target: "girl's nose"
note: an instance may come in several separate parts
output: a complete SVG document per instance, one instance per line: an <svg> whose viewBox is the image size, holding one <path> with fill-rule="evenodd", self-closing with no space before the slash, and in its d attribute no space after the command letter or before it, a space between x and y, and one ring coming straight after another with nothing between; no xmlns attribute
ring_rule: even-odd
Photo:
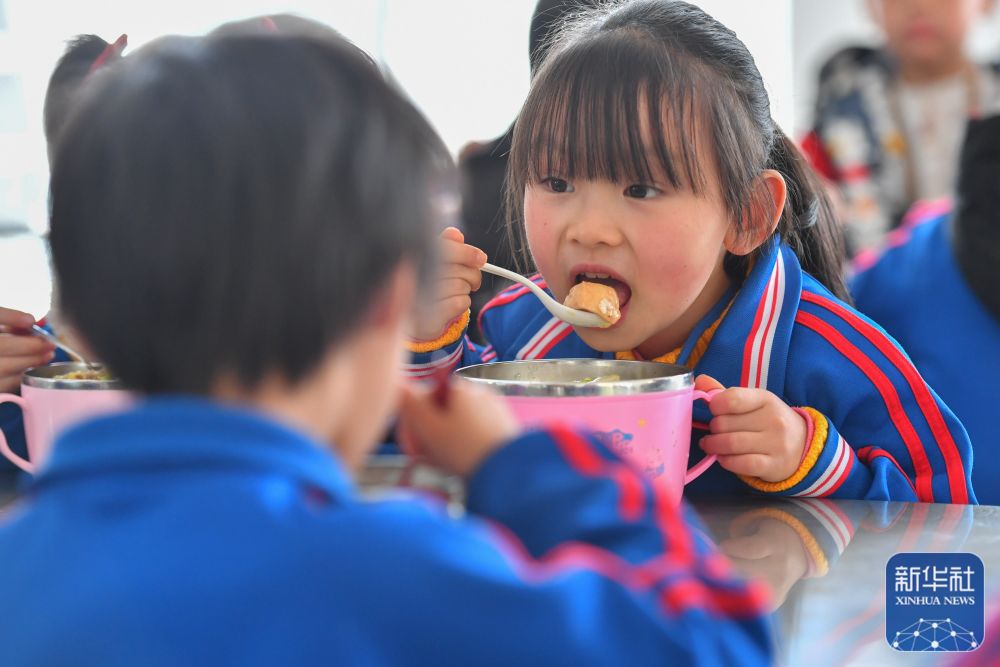
<svg viewBox="0 0 1000 667"><path fill-rule="evenodd" d="M623 237L621 230L614 218L605 208L586 202L582 202L569 224L567 234L568 240L586 247L603 246L616 246L622 243Z"/></svg>

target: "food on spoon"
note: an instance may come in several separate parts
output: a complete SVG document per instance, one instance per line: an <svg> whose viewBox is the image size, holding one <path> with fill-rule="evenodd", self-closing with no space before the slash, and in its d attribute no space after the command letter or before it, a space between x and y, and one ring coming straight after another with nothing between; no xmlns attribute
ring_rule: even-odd
<svg viewBox="0 0 1000 667"><path fill-rule="evenodd" d="M62 380L85 380L108 381L115 379L104 369L100 368L86 369L76 370L55 376L53 379Z"/></svg>
<svg viewBox="0 0 1000 667"><path fill-rule="evenodd" d="M576 309L594 313L610 324L615 324L621 317L618 294L614 288L603 284L584 281L576 284L571 288L564 302L565 306Z"/></svg>

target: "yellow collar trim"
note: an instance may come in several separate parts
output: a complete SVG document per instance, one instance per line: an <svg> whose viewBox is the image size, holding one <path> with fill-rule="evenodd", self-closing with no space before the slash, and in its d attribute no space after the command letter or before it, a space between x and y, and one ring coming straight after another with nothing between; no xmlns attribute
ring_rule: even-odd
<svg viewBox="0 0 1000 667"><path fill-rule="evenodd" d="M701 334L694 346L689 360L686 366L694 368L706 352L717 329L727 314L734 301L732 299L717 319ZM655 362L676 364L683 347L683 345L674 350L651 360ZM617 352L615 356L619 360L638 360L642 358L637 352L633 351Z"/></svg>

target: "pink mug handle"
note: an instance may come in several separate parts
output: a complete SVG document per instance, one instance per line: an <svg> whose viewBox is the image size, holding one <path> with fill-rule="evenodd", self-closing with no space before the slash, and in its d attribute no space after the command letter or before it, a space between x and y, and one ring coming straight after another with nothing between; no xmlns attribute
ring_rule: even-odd
<svg viewBox="0 0 1000 667"><path fill-rule="evenodd" d="M10 447L4 433L0 430L0 452L13 463L22 469L30 473L34 474L35 470L35 465L16 454ZM0 403L7 402L12 402L20 406L23 412L27 410L27 403L20 395L3 393L5 394L0 394Z"/></svg>
<svg viewBox="0 0 1000 667"><path fill-rule="evenodd" d="M717 460L717 456L713 454L705 457L687 471L684 480L684 485L686 485L704 473ZM712 398L725 389L713 389L707 392L700 390L694 390L693 395L693 401L703 399L710 403Z"/></svg>

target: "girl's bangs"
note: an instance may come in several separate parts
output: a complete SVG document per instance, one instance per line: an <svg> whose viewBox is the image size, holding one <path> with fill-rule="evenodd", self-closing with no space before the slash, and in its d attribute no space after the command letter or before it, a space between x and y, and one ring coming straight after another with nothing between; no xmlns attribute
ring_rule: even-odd
<svg viewBox="0 0 1000 667"><path fill-rule="evenodd" d="M651 48L647 40L610 33L594 40L573 46L542 68L520 115L515 137L514 158L521 165L518 171L535 181L551 175L569 179L607 180L613 182L669 183L672 188L702 191L705 178L696 158L698 131L695 80L690 63L682 64L671 59L664 48Z"/></svg>

